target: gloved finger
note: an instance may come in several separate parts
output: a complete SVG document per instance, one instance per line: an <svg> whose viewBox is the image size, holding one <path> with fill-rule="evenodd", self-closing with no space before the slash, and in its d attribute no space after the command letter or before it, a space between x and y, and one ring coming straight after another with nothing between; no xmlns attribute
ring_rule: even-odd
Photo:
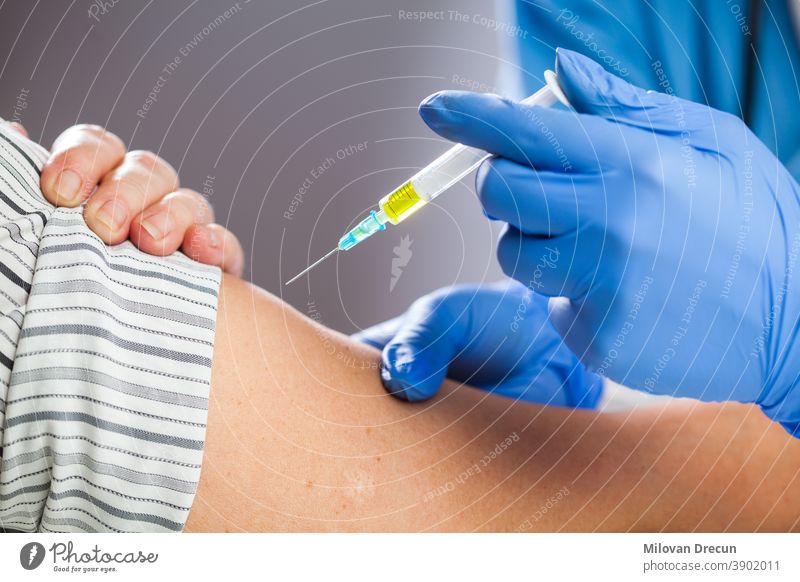
<svg viewBox="0 0 800 582"><path fill-rule="evenodd" d="M667 94L640 88L605 70L600 64L574 51L557 48L556 67L559 84L575 110L583 113L601 116L616 122L656 132L670 134L680 130L676 122L676 115L682 115L683 127L697 128L709 125L713 120L713 110Z"/></svg>
<svg viewBox="0 0 800 582"><path fill-rule="evenodd" d="M43 195L50 203L64 207L75 207L81 204L93 191L102 178L122 161L126 150L124 143L115 135L96 125L81 124L69 128L56 139L51 149L51 155L43 167L40 180L40 185Z"/></svg>
<svg viewBox="0 0 800 582"><path fill-rule="evenodd" d="M355 333L350 336L358 341L374 347L381 350L389 341L393 339L403 325L408 314L404 313L399 316L380 323ZM512 279L506 279L482 285L482 289L488 291L493 290L503 292L512 290L519 287L520 283ZM445 301L448 299L444 298L441 300Z"/></svg>
<svg viewBox="0 0 800 582"><path fill-rule="evenodd" d="M511 224L524 233L551 236L575 230L579 223L579 212L596 212L603 204L602 196L585 196L586 191L596 195L603 192L602 175L593 173L585 174L562 173L543 170L539 171L504 158L490 158L481 165L476 176L476 191L483 207L488 216Z"/></svg>
<svg viewBox="0 0 800 582"><path fill-rule="evenodd" d="M615 161L621 149L620 130L603 118L569 111L524 105L495 95L458 91L443 91L433 94L420 104L419 110L421 117L432 130L447 139L475 147L535 168L564 172L597 171L602 160Z"/></svg>
<svg viewBox="0 0 800 582"><path fill-rule="evenodd" d="M355 340L361 342L381 350L395 335L399 329L404 319L404 315L402 315L369 327L350 336Z"/></svg>
<svg viewBox="0 0 800 582"><path fill-rule="evenodd" d="M187 231L192 225L212 223L214 218L213 210L205 198L193 190L181 188L154 203L132 219L129 236L132 242L141 250L149 254L160 256L171 254L181 246Z"/></svg>
<svg viewBox="0 0 800 582"><path fill-rule="evenodd" d="M240 277L244 272L245 257L243 249L237 237L227 229L218 224L194 224L187 229L181 248L182 252L194 260L206 264L220 267L225 272Z"/></svg>
<svg viewBox="0 0 800 582"><path fill-rule="evenodd" d="M526 235L508 224L498 240L497 253L498 261L504 273L524 284L533 291L550 297L561 296L576 298L586 293L596 270L601 250L592 246L580 247L580 233L574 233L553 237L532 236Z"/></svg>
<svg viewBox="0 0 800 582"><path fill-rule="evenodd" d="M128 238L131 219L140 212L178 187L178 175L171 165L161 158L150 152L144 151L132 151L125 155L123 163L104 176L98 188L91 196L84 209L84 218L88 226L107 244L117 244Z"/></svg>
<svg viewBox="0 0 800 582"><path fill-rule="evenodd" d="M402 323L394 336L383 348L381 377L385 388L392 394L400 399L413 402L425 400L433 396L439 389L447 374L449 364L458 351L460 338L465 336L464 319L450 314L443 304L443 298L435 296L426 296L415 302L403 317Z"/></svg>

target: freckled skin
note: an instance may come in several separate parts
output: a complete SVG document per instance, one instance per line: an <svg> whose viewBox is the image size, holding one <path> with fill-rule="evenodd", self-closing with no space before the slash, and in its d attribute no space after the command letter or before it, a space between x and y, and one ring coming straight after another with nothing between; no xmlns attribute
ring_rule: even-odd
<svg viewBox="0 0 800 582"><path fill-rule="evenodd" d="M448 382L436 400L421 404L402 403L386 394L376 371L380 353L318 325L263 291L227 276L221 289L205 455L200 486L186 531L476 531L634 530L645 531L786 531L798 528L800 445L753 407L736 404L701 404L687 401L620 414L602 414L517 403ZM514 432L520 437L483 468L479 462ZM569 492L544 512L544 504L566 488Z"/></svg>

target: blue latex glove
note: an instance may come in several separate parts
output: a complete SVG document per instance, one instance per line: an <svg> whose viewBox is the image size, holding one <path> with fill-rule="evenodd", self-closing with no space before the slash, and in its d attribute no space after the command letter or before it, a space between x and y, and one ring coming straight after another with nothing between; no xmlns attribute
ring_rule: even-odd
<svg viewBox="0 0 800 582"><path fill-rule="evenodd" d="M491 95L448 91L431 96L420 105L420 113L428 125L441 136L498 154L482 166L477 177L477 192L487 214L508 224L498 244L498 257L504 272L551 298L549 316L570 347L590 368L625 385L647 391L714 401L732 400L758 403L766 414L800 436L800 347L797 343L800 290L795 289L793 275L800 246L799 186L775 157L738 118L695 103L634 87L578 53L559 50L557 61L558 80L576 111L528 107Z"/></svg>
<svg viewBox="0 0 800 582"><path fill-rule="evenodd" d="M602 393L602 378L588 372L567 348L547 319L547 298L537 295L518 283L510 281L481 287L465 285L442 289L419 299L400 317L358 333L354 337L382 350L382 380L388 391L403 400L420 401L431 397L437 392L446 376L508 397L545 404L589 408L595 407Z"/></svg>

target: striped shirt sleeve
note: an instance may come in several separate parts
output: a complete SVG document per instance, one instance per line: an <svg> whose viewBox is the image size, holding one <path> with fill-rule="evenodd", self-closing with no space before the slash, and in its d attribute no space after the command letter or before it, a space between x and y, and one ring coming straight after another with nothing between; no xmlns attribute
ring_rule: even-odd
<svg viewBox="0 0 800 582"><path fill-rule="evenodd" d="M128 243L108 248L84 223L81 209L54 208L44 200L38 188L38 173L47 154L43 149L0 128L0 289L0 438L3 446L0 467L0 527L25 531L181 531L186 520L198 483L203 452L220 273L218 269L198 264L178 253L166 258L147 256Z"/></svg>

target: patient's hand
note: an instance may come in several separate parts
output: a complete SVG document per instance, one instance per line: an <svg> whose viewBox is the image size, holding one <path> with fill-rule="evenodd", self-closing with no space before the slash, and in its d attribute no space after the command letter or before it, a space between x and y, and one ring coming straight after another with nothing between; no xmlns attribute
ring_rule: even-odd
<svg viewBox="0 0 800 582"><path fill-rule="evenodd" d="M214 222L212 207L201 194L186 188L180 188L177 173L165 160L148 151L126 151L126 147L118 137L101 127L92 125L76 125L63 132L53 144L50 157L42 171L40 186L46 199L57 206L75 207L85 202L84 217L88 226L107 244L117 244L129 238L141 251L155 255L167 255L179 249L198 262L219 266L225 271L238 276L243 271L244 257L240 243L232 233ZM16 130L25 133L21 125Z"/></svg>

